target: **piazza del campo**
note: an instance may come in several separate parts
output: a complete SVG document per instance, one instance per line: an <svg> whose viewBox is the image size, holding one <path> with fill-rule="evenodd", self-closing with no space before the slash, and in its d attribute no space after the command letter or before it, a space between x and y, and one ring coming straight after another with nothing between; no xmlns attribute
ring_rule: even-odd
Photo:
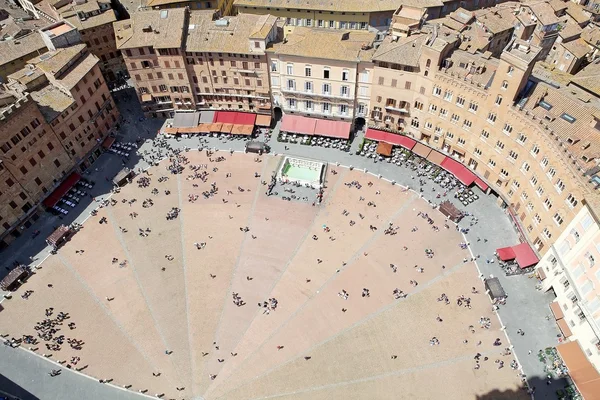
<svg viewBox="0 0 600 400"><path fill-rule="evenodd" d="M0 400L257 399L553 399L600 400L600 265L600 105L600 2L596 0L304 0L72 0L0 0L0 339Z"/></svg>

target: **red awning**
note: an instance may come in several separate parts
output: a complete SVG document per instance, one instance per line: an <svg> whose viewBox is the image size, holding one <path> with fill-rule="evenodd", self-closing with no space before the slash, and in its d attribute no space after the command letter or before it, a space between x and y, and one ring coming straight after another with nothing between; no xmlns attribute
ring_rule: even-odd
<svg viewBox="0 0 600 400"><path fill-rule="evenodd" d="M42 202L46 207L50 208L54 207L63 196L79 181L81 177L78 173L75 172L70 175Z"/></svg>
<svg viewBox="0 0 600 400"><path fill-rule="evenodd" d="M218 111L214 113L213 123L215 123L234 124L237 112L220 111Z"/></svg>
<svg viewBox="0 0 600 400"><path fill-rule="evenodd" d="M487 191L489 187L488 186L483 180L477 177L476 177L474 182L483 192Z"/></svg>
<svg viewBox="0 0 600 400"><path fill-rule="evenodd" d="M249 113L237 112L234 119L234 124L239 125L249 125L254 126L255 124L256 119L257 115L252 113Z"/></svg>
<svg viewBox="0 0 600 400"><path fill-rule="evenodd" d="M538 257L528 243L522 243L516 246L513 246L514 253L516 254L516 260L521 268L526 268L535 264L539 261Z"/></svg>
<svg viewBox="0 0 600 400"><path fill-rule="evenodd" d="M415 146L416 142L415 140L411 139L406 136L383 131L370 128L368 128L364 138L371 140L382 141L395 145L399 145L409 150L411 150Z"/></svg>
<svg viewBox="0 0 600 400"><path fill-rule="evenodd" d="M475 181L476 177L469 169L457 161L449 157L445 157L447 158L441 163L441 167L447 171L451 173L461 182L465 185L469 186Z"/></svg>
<svg viewBox="0 0 600 400"><path fill-rule="evenodd" d="M504 248L500 248L496 250L497 253L499 258L503 261L507 261L512 260L516 258L516 255L512 247L506 247Z"/></svg>
<svg viewBox="0 0 600 400"><path fill-rule="evenodd" d="M102 147L105 149L109 149L115 141L115 138L110 136L106 138L105 139L102 144Z"/></svg>
<svg viewBox="0 0 600 400"><path fill-rule="evenodd" d="M387 143L386 136L390 133L370 128L368 128L365 134L365 139L371 140L382 141L386 141Z"/></svg>
<svg viewBox="0 0 600 400"><path fill-rule="evenodd" d="M283 119L280 130L285 132L292 133L308 135L313 135L315 131L315 128L317 120L312 118L294 115L286 115Z"/></svg>
<svg viewBox="0 0 600 400"><path fill-rule="evenodd" d="M319 119L316 119L316 122L314 134L317 135L345 139L349 139L351 125L350 123L341 121L335 121Z"/></svg>

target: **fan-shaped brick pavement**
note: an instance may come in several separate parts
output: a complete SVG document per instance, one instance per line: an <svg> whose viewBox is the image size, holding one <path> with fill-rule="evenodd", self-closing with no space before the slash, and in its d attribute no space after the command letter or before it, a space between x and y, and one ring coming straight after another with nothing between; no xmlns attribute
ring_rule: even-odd
<svg viewBox="0 0 600 400"><path fill-rule="evenodd" d="M13 301L4 304L0 330L13 336L36 335L35 323L45 319L45 309L53 307L52 319L60 310L70 314L57 333L84 341L81 350L74 350L66 343L54 352L40 342L37 353L46 353L56 360L82 359L74 368L86 367L83 373L151 394L165 394L164 398L243 399L386 399L419 398L470 399L494 389L515 390L521 385L516 372L508 366L512 358L499 355L505 346L493 346L495 338L506 340L485 293L469 251L459 246L464 237L451 226L447 230L443 216L412 192L355 170L329 166L324 201L319 205L267 196L261 180L275 172L280 158L266 156L258 163L253 156L236 153L219 162L195 151L186 154L191 165L207 164L208 180L188 179L189 168L179 175L169 174L166 161L149 170L150 187L141 188L134 182L113 196L116 205L101 208L57 255L50 256L22 290L34 290L27 301L15 292ZM267 313L257 304L275 297L278 308ZM218 194L205 200L202 195L216 181ZM174 207L182 209L178 217L168 221L166 214ZM471 309L455 302L462 295L471 299ZM479 327L480 317L491 318L491 329ZM231 294L238 293L246 305L236 307ZM407 298L394 299L393 290L397 288L407 293ZM481 369L474 369L476 353L482 353ZM437 300L443 293L451 300L449 306ZM418 212L428 213L435 223L430 224ZM395 236L384 233L389 226L397 228ZM436 256L428 258L424 249L432 249ZM153 206L143 207L143 200L152 199ZM349 295L347 301L338 295L344 289ZM439 345L430 346L431 337L439 339ZM347 184L360 181L361 189ZM363 287L369 289L369 296L362 296ZM188 195L201 195L192 203ZM494 361L505 361L504 369ZM207 243L199 250L195 243Z"/></svg>

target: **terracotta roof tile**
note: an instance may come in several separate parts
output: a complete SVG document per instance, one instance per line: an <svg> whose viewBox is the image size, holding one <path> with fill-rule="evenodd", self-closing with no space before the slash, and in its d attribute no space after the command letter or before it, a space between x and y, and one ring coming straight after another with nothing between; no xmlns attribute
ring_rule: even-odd
<svg viewBox="0 0 600 400"><path fill-rule="evenodd" d="M587 66L570 79L575 84L595 94L600 97L600 63L592 63Z"/></svg>
<svg viewBox="0 0 600 400"><path fill-rule="evenodd" d="M250 38L255 39L266 39L277 22L277 18L269 15L239 14L234 17L224 17L219 22L213 21L212 12L200 11L192 11L190 15L189 26L186 41L186 51L191 52L216 52L242 54L250 54L255 53L250 46Z"/></svg>
<svg viewBox="0 0 600 400"><path fill-rule="evenodd" d="M36 52L46 52L47 48L43 41L41 35L37 32L35 32L15 40L0 41L0 65L4 64Z"/></svg>
<svg viewBox="0 0 600 400"><path fill-rule="evenodd" d="M371 45L375 37L375 33L360 31L352 31L334 30L314 28L296 27L293 32L286 37L287 43L280 42L272 47L275 54L293 55L333 60L354 61L358 62L362 59L361 52L366 51L361 48L365 45ZM346 36L348 39L341 39Z"/></svg>
<svg viewBox="0 0 600 400"><path fill-rule="evenodd" d="M186 19L186 8L171 8L173 9L141 11L132 14L130 19L116 22L113 24L116 40L117 49L123 49L144 47L165 48L180 48L184 37L184 26Z"/></svg>
<svg viewBox="0 0 600 400"><path fill-rule="evenodd" d="M591 52L591 50L588 46L583 39L578 39L567 42L560 43L561 45L577 58L583 58L587 54Z"/></svg>
<svg viewBox="0 0 600 400"><path fill-rule="evenodd" d="M440 0L345 0L341 1L337 0L235 0L234 6L259 7L263 8L267 7L274 8L280 7L283 8L313 10L332 11L361 12L396 11L401 5L421 7L442 7L444 3Z"/></svg>
<svg viewBox="0 0 600 400"><path fill-rule="evenodd" d="M423 34L421 35L412 35L408 37L399 38L397 41L393 41L391 37L388 35L376 50L373 56L373 60L410 66L417 67L423 46L427 40L428 36L429 35Z"/></svg>

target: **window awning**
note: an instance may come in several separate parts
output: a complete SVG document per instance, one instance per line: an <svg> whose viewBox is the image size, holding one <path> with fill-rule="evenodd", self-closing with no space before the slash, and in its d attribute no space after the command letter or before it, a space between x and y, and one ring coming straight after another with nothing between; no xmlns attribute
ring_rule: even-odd
<svg viewBox="0 0 600 400"><path fill-rule="evenodd" d="M201 111L199 121L200 124L209 124L213 122L214 120L214 115L215 113L216 112L207 110L208 111Z"/></svg>
<svg viewBox="0 0 600 400"><path fill-rule="evenodd" d="M558 302L556 301L555 301L550 304L550 308L556 320L559 320L564 318L564 314Z"/></svg>
<svg viewBox="0 0 600 400"><path fill-rule="evenodd" d="M105 138L102 144L102 147L105 149L109 149L115 141L115 138L110 136Z"/></svg>
<svg viewBox="0 0 600 400"><path fill-rule="evenodd" d="M223 124L221 123L213 123L209 125L209 128L210 132L220 132L221 128Z"/></svg>
<svg viewBox="0 0 600 400"><path fill-rule="evenodd" d="M503 261L507 261L512 260L516 258L516 255L512 247L506 247L504 248L500 248L496 250L497 253L499 258Z"/></svg>
<svg viewBox="0 0 600 400"><path fill-rule="evenodd" d="M368 128L364 138L371 140L382 141L395 145L399 145L409 150L413 149L416 143L416 141L406 136L392 133L370 128Z"/></svg>
<svg viewBox="0 0 600 400"><path fill-rule="evenodd" d="M521 268L526 268L535 264L539 261L538 257L528 243L522 243L516 246L513 246L513 249L516 255L517 262Z"/></svg>
<svg viewBox="0 0 600 400"><path fill-rule="evenodd" d="M237 113L236 112L220 111L216 111L214 115L213 123L233 124Z"/></svg>
<svg viewBox="0 0 600 400"><path fill-rule="evenodd" d="M231 132L233 128L234 124L230 123L223 123L220 129L220 132L223 133L231 133Z"/></svg>
<svg viewBox="0 0 600 400"><path fill-rule="evenodd" d="M565 338L572 336L572 332L565 319L561 319L556 321L559 328Z"/></svg>
<svg viewBox="0 0 600 400"><path fill-rule="evenodd" d="M546 279L546 275L544 269L542 267L538 267L536 271L537 271L537 274L540 280L544 280Z"/></svg>
<svg viewBox="0 0 600 400"><path fill-rule="evenodd" d="M392 151L393 145L390 143L384 142L382 141L378 144L376 152L381 155L384 156L388 157L392 155Z"/></svg>
<svg viewBox="0 0 600 400"><path fill-rule="evenodd" d="M431 151L431 149L421 143L415 143L417 144L413 147L412 152L424 158L428 158L427 157Z"/></svg>
<svg viewBox="0 0 600 400"><path fill-rule="evenodd" d="M489 186L481 179L477 177L476 177L474 181L475 184L484 192L488 190Z"/></svg>
<svg viewBox="0 0 600 400"><path fill-rule="evenodd" d="M283 119L280 130L285 132L292 133L308 135L313 135L315 130L316 119L301 116L293 115L285 115Z"/></svg>
<svg viewBox="0 0 600 400"><path fill-rule="evenodd" d="M255 124L256 119L257 115L253 113L248 113L236 112L234 118L234 124L239 125L247 125L254 126Z"/></svg>
<svg viewBox="0 0 600 400"><path fill-rule="evenodd" d="M252 134L254 129L254 125L242 125L234 124L230 134L241 135L245 135L247 136Z"/></svg>
<svg viewBox="0 0 600 400"><path fill-rule="evenodd" d="M258 114L256 118L255 124L258 126L269 127L270 127L271 123L271 116L269 115L264 115Z"/></svg>
<svg viewBox="0 0 600 400"><path fill-rule="evenodd" d="M46 207L50 208L54 207L65 194L80 180L81 176L77 173L73 172L42 202Z"/></svg>
<svg viewBox="0 0 600 400"><path fill-rule="evenodd" d="M191 127L184 127L178 128L178 133L184 133L189 134L198 133L199 131L199 130L198 126L195 126Z"/></svg>
<svg viewBox="0 0 600 400"><path fill-rule="evenodd" d="M470 170L459 162L447 156L444 161L441 163L441 167L447 171L451 173L462 183L467 186L470 186L474 181L476 177Z"/></svg>
<svg viewBox="0 0 600 400"><path fill-rule="evenodd" d="M317 135L335 138L345 139L349 139L351 125L350 123L341 121L335 121L320 119L316 119L314 134Z"/></svg>
<svg viewBox="0 0 600 400"><path fill-rule="evenodd" d="M200 124L198 127L198 132L201 133L210 133L211 131L210 129L212 125L213 124L210 123L206 124Z"/></svg>
<svg viewBox="0 0 600 400"><path fill-rule="evenodd" d="M218 111L214 113L214 117L212 122L219 123L227 124L246 125L254 125L256 118L256 114L252 113L239 112L231 111Z"/></svg>
<svg viewBox="0 0 600 400"><path fill-rule="evenodd" d="M201 114L200 112L175 112L173 119L173 127L177 128L194 127L198 125Z"/></svg>
<svg viewBox="0 0 600 400"><path fill-rule="evenodd" d="M556 348L565 365L572 380L580 393L585 400L600 400L600 375L593 365L589 360L577 340L574 341L558 345Z"/></svg>
<svg viewBox="0 0 600 400"><path fill-rule="evenodd" d="M177 133L178 132L178 128L170 127L166 127L162 129L162 133L164 134L168 134L173 135Z"/></svg>
<svg viewBox="0 0 600 400"><path fill-rule="evenodd" d="M438 151L432 150L430 154L428 155L427 160L439 166L440 166L446 157L446 156L439 152Z"/></svg>

